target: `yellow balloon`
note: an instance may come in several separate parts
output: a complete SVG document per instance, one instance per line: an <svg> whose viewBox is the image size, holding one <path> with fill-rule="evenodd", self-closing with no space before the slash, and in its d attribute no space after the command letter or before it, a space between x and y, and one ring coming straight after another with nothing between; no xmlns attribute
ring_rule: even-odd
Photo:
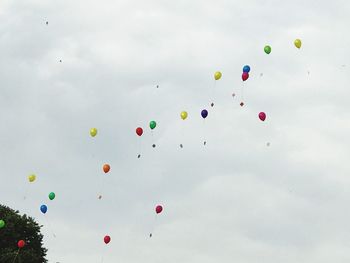
<svg viewBox="0 0 350 263"><path fill-rule="evenodd" d="M94 137L97 135L97 129L95 128L91 128L90 130L90 134L93 138Z"/></svg>
<svg viewBox="0 0 350 263"><path fill-rule="evenodd" d="M302 43L300 39L296 39L294 42L294 44L299 50L301 47Z"/></svg>
<svg viewBox="0 0 350 263"><path fill-rule="evenodd" d="M222 73L218 71L216 72L215 72L214 76L215 80L219 80L222 76Z"/></svg>
<svg viewBox="0 0 350 263"><path fill-rule="evenodd" d="M33 175L29 175L28 178L29 182L34 182L36 179L36 175L32 174Z"/></svg>
<svg viewBox="0 0 350 263"><path fill-rule="evenodd" d="M185 120L187 118L188 114L186 111L182 111L180 115L183 120Z"/></svg>

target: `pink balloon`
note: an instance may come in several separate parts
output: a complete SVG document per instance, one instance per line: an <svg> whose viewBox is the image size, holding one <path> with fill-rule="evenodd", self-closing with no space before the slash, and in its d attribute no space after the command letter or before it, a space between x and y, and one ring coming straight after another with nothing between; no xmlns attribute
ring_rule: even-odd
<svg viewBox="0 0 350 263"><path fill-rule="evenodd" d="M155 210L157 214L161 213L163 209L164 208L160 205L157 205Z"/></svg>
<svg viewBox="0 0 350 263"><path fill-rule="evenodd" d="M264 112L260 112L259 114L259 118L261 121L265 121L266 117L266 114Z"/></svg>
<svg viewBox="0 0 350 263"><path fill-rule="evenodd" d="M242 80L245 81L249 78L249 73L247 72L243 72L242 75Z"/></svg>

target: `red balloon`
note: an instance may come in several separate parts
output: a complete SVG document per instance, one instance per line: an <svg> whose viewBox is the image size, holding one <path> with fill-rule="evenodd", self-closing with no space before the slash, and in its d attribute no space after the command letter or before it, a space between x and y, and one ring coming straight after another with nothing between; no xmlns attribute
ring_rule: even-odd
<svg viewBox="0 0 350 263"><path fill-rule="evenodd" d="M105 164L103 167L103 171L106 173L108 173L110 170L110 165L109 164Z"/></svg>
<svg viewBox="0 0 350 263"><path fill-rule="evenodd" d="M141 136L143 133L143 129L140 127L139 126L136 130L136 134L139 136Z"/></svg>
<svg viewBox="0 0 350 263"><path fill-rule="evenodd" d="M104 238L104 243L107 244L111 241L111 240L110 236L106 235Z"/></svg>
<svg viewBox="0 0 350 263"><path fill-rule="evenodd" d="M163 209L164 208L160 205L157 205L155 210L157 214L161 213Z"/></svg>
<svg viewBox="0 0 350 263"><path fill-rule="evenodd" d="M19 240L17 246L18 244L18 248L23 248L26 244L24 240Z"/></svg>
<svg viewBox="0 0 350 263"><path fill-rule="evenodd" d="M243 72L242 75L242 80L245 81L249 78L249 73L247 72Z"/></svg>
<svg viewBox="0 0 350 263"><path fill-rule="evenodd" d="M259 114L259 118L261 121L265 121L266 117L266 114L264 112L260 112Z"/></svg>

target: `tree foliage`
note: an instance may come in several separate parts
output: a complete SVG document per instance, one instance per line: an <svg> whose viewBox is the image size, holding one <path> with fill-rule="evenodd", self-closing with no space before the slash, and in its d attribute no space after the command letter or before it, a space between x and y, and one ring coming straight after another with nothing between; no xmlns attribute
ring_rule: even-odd
<svg viewBox="0 0 350 263"><path fill-rule="evenodd" d="M34 219L25 215L20 215L19 212L0 204L0 219L5 221L5 227L0 229L0 263L47 263L46 256L47 249L43 247L43 236L40 231L41 227L34 220ZM19 249L17 245L19 240L23 240L27 243L24 248Z"/></svg>

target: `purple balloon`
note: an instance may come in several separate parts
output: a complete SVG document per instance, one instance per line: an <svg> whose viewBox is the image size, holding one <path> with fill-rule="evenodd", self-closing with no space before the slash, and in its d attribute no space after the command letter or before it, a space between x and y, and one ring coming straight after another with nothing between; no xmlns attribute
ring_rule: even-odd
<svg viewBox="0 0 350 263"><path fill-rule="evenodd" d="M208 115L208 111L205 109L201 111L201 116L205 119Z"/></svg>

